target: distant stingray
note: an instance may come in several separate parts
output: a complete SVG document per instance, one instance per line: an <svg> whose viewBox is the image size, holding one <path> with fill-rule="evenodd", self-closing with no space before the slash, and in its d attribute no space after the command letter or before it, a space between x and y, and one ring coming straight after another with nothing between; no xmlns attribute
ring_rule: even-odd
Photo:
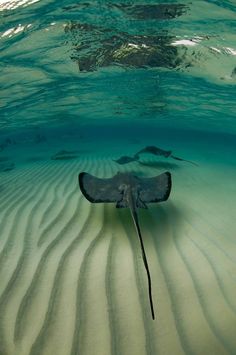
<svg viewBox="0 0 236 355"><path fill-rule="evenodd" d="M162 174L151 178L141 178L129 173L118 173L111 178L107 178L101 179L84 172L79 174L79 184L81 191L86 198L88 200L93 203L116 203L116 208L130 208L132 217L139 239L141 247L143 260L147 275L148 281L149 298L152 318L155 319L152 297L151 280L149 269L138 219L137 208L147 208L147 203L151 203L165 201L168 199L171 189L171 175L168 171Z"/></svg>
<svg viewBox="0 0 236 355"><path fill-rule="evenodd" d="M146 147L135 154L134 158L139 159L139 155L143 153L149 153L154 155L163 156L167 158L168 157L170 157L176 160L188 162L196 166L198 166L197 164L191 161L180 158L172 155L172 151L167 151L162 149L155 146L146 146Z"/></svg>

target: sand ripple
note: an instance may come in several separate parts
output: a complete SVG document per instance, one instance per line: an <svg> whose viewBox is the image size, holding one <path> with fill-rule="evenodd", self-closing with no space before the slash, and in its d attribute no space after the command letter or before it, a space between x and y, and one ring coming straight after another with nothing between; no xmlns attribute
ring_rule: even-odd
<svg viewBox="0 0 236 355"><path fill-rule="evenodd" d="M134 227L128 210L116 210L113 205L92 205L81 196L76 178L80 171L87 171L102 176L110 176L117 171L117 166L112 160L88 158L80 161L39 163L26 168L22 167L3 175L1 182L0 223L0 355L68 355L72 354L87 355L129 355L210 354L219 355L236 353L236 285L235 266L236 262L235 223L234 218L236 210L232 195L235 191L233 175L224 171L216 173L210 168L198 169L186 166L173 172L173 189L171 198L166 204L150 206L149 210L139 211L140 222L153 283L153 292L156 321L152 320L149 307L146 276ZM141 174L146 168L131 164L129 168ZM163 171L149 165L148 174L154 175ZM129 169L125 165L121 170Z"/></svg>

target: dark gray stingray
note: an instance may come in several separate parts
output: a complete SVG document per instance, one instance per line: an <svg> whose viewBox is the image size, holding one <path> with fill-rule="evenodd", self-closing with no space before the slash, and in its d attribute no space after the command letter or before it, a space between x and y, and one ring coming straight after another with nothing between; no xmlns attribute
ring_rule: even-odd
<svg viewBox="0 0 236 355"><path fill-rule="evenodd" d="M194 165L198 166L197 164L191 161L180 158L173 155L172 156L172 151L167 151L162 149L155 146L146 146L146 147L139 151L135 154L134 158L139 159L139 155L143 153L149 153L154 155L163 156L167 158L168 157L170 157L176 160L188 162Z"/></svg>
<svg viewBox="0 0 236 355"><path fill-rule="evenodd" d="M116 208L130 208L132 217L139 239L141 247L144 265L147 273L149 296L152 318L155 319L152 297L151 280L149 269L138 219L137 208L147 208L147 203L161 202L167 200L170 194L171 188L171 175L168 171L162 174L151 178L141 178L136 176L131 173L118 173L111 178L107 178L101 179L84 172L79 174L79 186L84 196L92 203L116 203Z"/></svg>
<svg viewBox="0 0 236 355"><path fill-rule="evenodd" d="M138 157L131 157L127 156L123 156L118 159L113 161L121 165L125 164L135 161L139 160L138 159Z"/></svg>

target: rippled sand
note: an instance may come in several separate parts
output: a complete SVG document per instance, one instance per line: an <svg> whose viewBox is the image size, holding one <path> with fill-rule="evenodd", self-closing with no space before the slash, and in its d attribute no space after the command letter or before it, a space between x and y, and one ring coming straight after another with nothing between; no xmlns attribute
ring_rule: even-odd
<svg viewBox="0 0 236 355"><path fill-rule="evenodd" d="M76 177L80 171L88 171L99 176L111 176L118 170L130 170L150 177L165 171L164 166L148 159L149 167L134 163L121 167L108 158L88 156L70 161L44 161L26 165L6 173L1 173L0 226L1 233L0 256L0 355L53 354L109 355L114 354L130 355L159 354L234 354L236 350L235 331L236 327L235 228L235 169L215 163L200 162L201 168L191 166L185 163L170 166L173 178L173 189L170 199L166 203L150 206L148 210L139 210L139 217L152 278L156 321L152 320L149 306L146 276L134 227L128 210L117 210L114 205L90 204L80 193Z"/></svg>

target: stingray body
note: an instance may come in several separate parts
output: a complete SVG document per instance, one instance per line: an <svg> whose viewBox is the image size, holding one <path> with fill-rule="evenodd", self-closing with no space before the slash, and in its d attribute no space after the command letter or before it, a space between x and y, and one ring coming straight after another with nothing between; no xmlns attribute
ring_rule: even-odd
<svg viewBox="0 0 236 355"><path fill-rule="evenodd" d="M147 260L139 224L137 210L139 208L147 208L147 203L151 203L165 201L168 199L171 189L171 175L168 171L162 174L151 178L141 178L129 173L117 173L114 177L105 179L98 178L87 173L83 172L79 174L79 182L80 188L84 196L92 203L116 203L116 208L129 208L131 212L132 217L140 243L144 265L147 273L148 281L149 296L152 318L155 319L152 297L151 283L151 279Z"/></svg>
<svg viewBox="0 0 236 355"><path fill-rule="evenodd" d="M191 161L172 155L172 151L168 150L164 150L158 147L154 146L146 146L146 147L137 152L134 156L130 157L131 156L123 156L116 160L113 160L117 163L121 165L136 161L138 162L140 158L140 155L144 153L152 154L158 156L162 156L166 158L170 157L173 159L180 161L184 161L192 164L196 166L198 166L199 165Z"/></svg>
<svg viewBox="0 0 236 355"><path fill-rule="evenodd" d="M197 166L197 164L191 161L183 159L184 158L175 157L177 156L172 155L172 151L167 151L162 149L155 146L146 146L146 147L139 151L134 155L134 159L135 157L137 161L139 159L139 155L143 153L148 153L159 156L163 156L167 158L170 157L176 160L180 161L184 161L192 164Z"/></svg>

